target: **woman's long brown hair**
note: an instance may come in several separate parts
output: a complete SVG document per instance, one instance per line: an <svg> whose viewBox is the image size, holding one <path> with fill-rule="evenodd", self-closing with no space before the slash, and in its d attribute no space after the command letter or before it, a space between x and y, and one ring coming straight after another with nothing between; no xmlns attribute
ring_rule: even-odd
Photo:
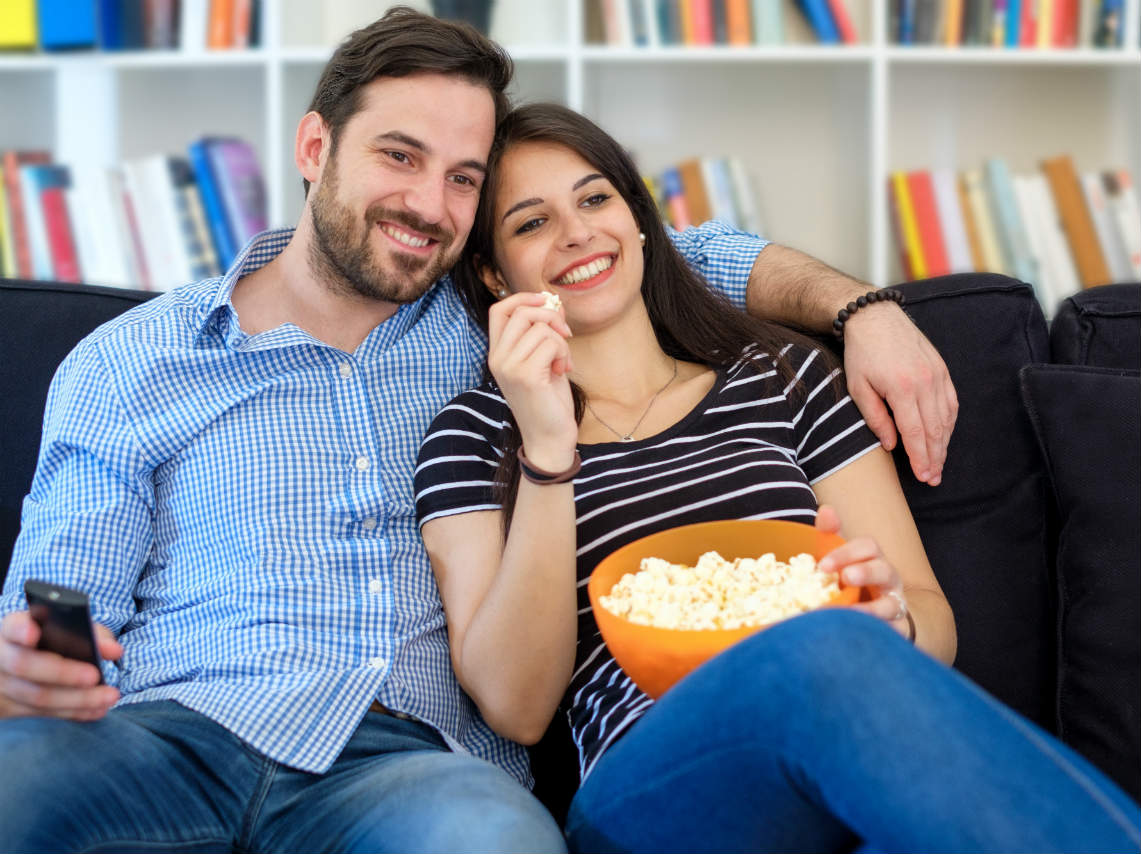
<svg viewBox="0 0 1141 854"><path fill-rule="evenodd" d="M787 386L795 382L794 368L778 355L792 341L817 350L833 364L836 358L811 339L784 326L750 316L732 305L723 295L710 289L704 279L686 262L669 237L651 195L631 158L613 138L584 116L561 105L541 103L516 108L498 126L488 165L489 169L469 240L451 275L470 315L484 330L488 330L488 311L495 301L478 274L480 265L494 268L494 211L498 187L499 164L512 146L527 142L545 142L560 145L578 154L608 180L627 203L645 237L642 293L658 343L669 356L715 368L731 366L744 358L755 362L761 371L775 367ZM503 455L496 473L496 492L503 505L505 530L509 527L517 493L519 473L516 451L522 440L513 416L509 416L501 447ZM576 421L580 424L584 410L584 393L571 383Z"/></svg>

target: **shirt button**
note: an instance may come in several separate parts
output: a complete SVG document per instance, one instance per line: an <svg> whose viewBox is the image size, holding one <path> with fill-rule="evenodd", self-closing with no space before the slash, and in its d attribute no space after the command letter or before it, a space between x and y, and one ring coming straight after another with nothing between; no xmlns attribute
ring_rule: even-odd
<svg viewBox="0 0 1141 854"><path fill-rule="evenodd" d="M383 657L378 656L369 659L368 664L371 667L378 669L383 669L387 662Z"/></svg>
<svg viewBox="0 0 1141 854"><path fill-rule="evenodd" d="M365 531L370 531L374 530L377 526L377 522L376 518L371 516L363 519L361 524Z"/></svg>
<svg viewBox="0 0 1141 854"><path fill-rule="evenodd" d="M353 372L353 366L348 362L343 362L339 364L338 369L339 373L342 378L349 378Z"/></svg>
<svg viewBox="0 0 1141 854"><path fill-rule="evenodd" d="M370 467L370 462L367 457L362 455L357 457L355 461L355 467L360 471L365 471Z"/></svg>
<svg viewBox="0 0 1141 854"><path fill-rule="evenodd" d="M383 592L383 582L379 579L371 579L368 584L368 588L369 592L375 594Z"/></svg>

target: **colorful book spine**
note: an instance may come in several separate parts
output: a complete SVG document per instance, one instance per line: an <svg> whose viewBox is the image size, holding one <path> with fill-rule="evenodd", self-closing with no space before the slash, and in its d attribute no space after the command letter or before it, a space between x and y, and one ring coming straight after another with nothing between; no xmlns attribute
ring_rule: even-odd
<svg viewBox="0 0 1141 854"><path fill-rule="evenodd" d="M40 44L44 50L65 50L79 48L93 47L96 42L95 2L75 2L75 0L38 0Z"/></svg>
<svg viewBox="0 0 1141 854"><path fill-rule="evenodd" d="M907 187L919 237L926 276L932 277L949 274L950 269L930 173L925 170L918 170L906 174Z"/></svg>
<svg viewBox="0 0 1141 854"><path fill-rule="evenodd" d="M931 177L939 219L942 228L948 263L951 273L973 272L974 268L954 171L948 168L933 170Z"/></svg>
<svg viewBox="0 0 1141 854"><path fill-rule="evenodd" d="M678 164L677 169L679 174L688 211L693 224L699 225L712 219L712 210L706 190L702 167L699 158L690 158Z"/></svg>
<svg viewBox="0 0 1141 854"><path fill-rule="evenodd" d="M28 218L21 177L21 168L26 165L38 164L45 165L50 162L50 154L45 150L15 151L5 151L3 158L3 169L8 201L8 216L16 264L17 276L28 279L35 277L28 230Z"/></svg>
<svg viewBox="0 0 1141 854"><path fill-rule="evenodd" d="M852 21L850 13L844 0L828 0L828 7L835 25L840 41L846 44L854 44L858 42L858 35Z"/></svg>
<svg viewBox="0 0 1141 854"><path fill-rule="evenodd" d="M1082 286L1086 288L1110 282L1112 278L1100 246L1092 220L1088 211L1076 169L1070 156L1063 155L1045 160L1041 165L1050 187L1078 272Z"/></svg>
<svg viewBox="0 0 1141 854"><path fill-rule="evenodd" d="M1118 228L1120 238L1126 253L1130 271L1129 278L1141 282L1141 207L1133 183L1131 174L1125 169L1104 172L1102 177L1108 202Z"/></svg>
<svg viewBox="0 0 1141 854"><path fill-rule="evenodd" d="M798 0L798 5L811 26L819 42L826 44L836 44L840 42L840 35L832 16L827 0Z"/></svg>
<svg viewBox="0 0 1141 854"><path fill-rule="evenodd" d="M250 238L267 228L266 193L262 174L255 151L247 142L235 138L214 138L206 140L206 149L212 172L217 180L228 225L235 244L240 250Z"/></svg>
<svg viewBox="0 0 1141 854"><path fill-rule="evenodd" d="M38 40L36 7L35 0L4 0L0 5L0 49L8 50L35 49Z"/></svg>
<svg viewBox="0 0 1141 854"><path fill-rule="evenodd" d="M989 158L984 165L985 174L999 239L1003 247L1003 254L1009 261L1014 275L1023 281L1033 283L1039 278L1034 265L1025 231L1014 196L1012 180L1006 162L1000 158Z"/></svg>
<svg viewBox="0 0 1141 854"><path fill-rule="evenodd" d="M222 199L218 178L215 176L207 150L207 140L203 139L192 143L188 149L189 160L199 189L203 209L210 232L218 264L223 269L227 269L237 254L238 248L236 239L231 233Z"/></svg>
<svg viewBox="0 0 1141 854"><path fill-rule="evenodd" d="M1005 257L997 233L982 169L968 169L962 175L968 201L978 236L983 262L978 269L982 271L1008 274L1011 269L1008 261Z"/></svg>
<svg viewBox="0 0 1141 854"><path fill-rule="evenodd" d="M57 281L78 283L82 281L75 238L66 200L65 193L69 180L66 167L52 167L57 173L56 180L41 191L41 202L52 265L52 277Z"/></svg>
<svg viewBox="0 0 1141 854"><path fill-rule="evenodd" d="M33 164L20 166L18 172L27 233L27 244L29 249L31 264L30 274L24 277L42 280L49 280L53 278L53 269L51 255L42 203L42 192L44 188L51 185L50 165Z"/></svg>
<svg viewBox="0 0 1141 854"><path fill-rule="evenodd" d="M676 167L668 167L662 174L662 191L665 198L671 224L675 229L681 231L693 224L686 201L679 171Z"/></svg>
<svg viewBox="0 0 1141 854"><path fill-rule="evenodd" d="M17 274L13 237L10 226L6 186L0 173L0 278L15 278Z"/></svg>
<svg viewBox="0 0 1141 854"><path fill-rule="evenodd" d="M906 173L897 170L891 174L890 198L896 216L905 276L910 280L922 279L928 277L919 231L911 198Z"/></svg>

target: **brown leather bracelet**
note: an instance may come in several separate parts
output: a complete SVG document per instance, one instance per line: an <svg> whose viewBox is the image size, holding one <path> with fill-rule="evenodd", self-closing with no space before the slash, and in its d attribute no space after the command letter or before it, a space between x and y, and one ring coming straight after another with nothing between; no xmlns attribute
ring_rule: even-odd
<svg viewBox="0 0 1141 854"><path fill-rule="evenodd" d="M564 483L572 480L581 468L581 456L576 448L571 466L562 472L550 472L536 467L528 461L521 445L517 451L517 456L523 477L535 484L542 485L550 485Z"/></svg>

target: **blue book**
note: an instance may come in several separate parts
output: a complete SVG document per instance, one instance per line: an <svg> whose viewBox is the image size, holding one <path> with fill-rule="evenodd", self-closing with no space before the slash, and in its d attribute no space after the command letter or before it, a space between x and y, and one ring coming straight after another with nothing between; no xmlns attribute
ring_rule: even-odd
<svg viewBox="0 0 1141 854"><path fill-rule="evenodd" d="M94 47L96 40L96 19L95 0L37 0L41 47L45 50L61 50Z"/></svg>
<svg viewBox="0 0 1141 854"><path fill-rule="evenodd" d="M1000 158L992 157L985 162L985 172L996 228L1003 253L1009 260L1016 277L1027 283L1034 283L1038 281L1037 263L1031 251L1029 241L1015 197L1012 181L1007 163Z"/></svg>
<svg viewBox="0 0 1141 854"><path fill-rule="evenodd" d="M916 0L902 0L899 4L898 21L898 45L914 45L915 38Z"/></svg>
<svg viewBox="0 0 1141 854"><path fill-rule="evenodd" d="M225 271L239 252L235 239L230 230L217 179L211 166L207 139L201 139L191 144L188 149L189 159L199 191L203 208L217 257L218 266Z"/></svg>
<svg viewBox="0 0 1141 854"><path fill-rule="evenodd" d="M841 40L839 33L826 0L798 0L798 4L815 33L820 43L829 44L839 44Z"/></svg>
<svg viewBox="0 0 1141 854"><path fill-rule="evenodd" d="M145 44L143 0L98 0L98 31L100 47L105 50L127 50L144 48Z"/></svg>
<svg viewBox="0 0 1141 854"><path fill-rule="evenodd" d="M1015 48L1019 47L1021 30L1021 7L1023 0L1008 0L1006 12L1005 33L1005 46ZM1025 0L1025 2L1033 2L1033 0Z"/></svg>
<svg viewBox="0 0 1141 854"><path fill-rule="evenodd" d="M19 166L19 176L34 279L53 280L55 276L48 226L42 203L42 191L54 187L65 189L70 185L70 176L67 168L52 164L31 164Z"/></svg>

